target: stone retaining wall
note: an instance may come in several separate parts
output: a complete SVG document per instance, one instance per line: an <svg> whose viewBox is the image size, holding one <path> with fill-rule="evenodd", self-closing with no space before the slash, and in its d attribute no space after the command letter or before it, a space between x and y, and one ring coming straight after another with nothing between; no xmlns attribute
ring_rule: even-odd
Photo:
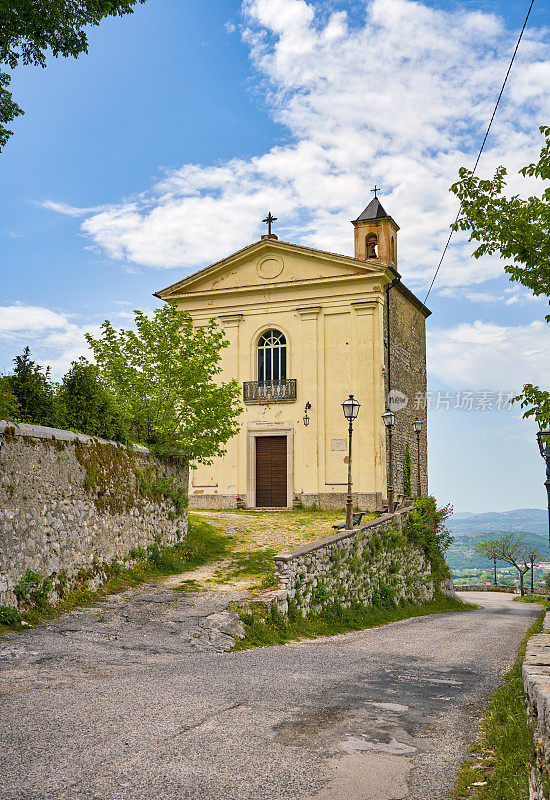
<svg viewBox="0 0 550 800"><path fill-rule="evenodd" d="M454 584L454 591L476 591L511 593L517 593L520 592L513 587L505 585L483 584L468 584L466 585Z"/></svg>
<svg viewBox="0 0 550 800"><path fill-rule="evenodd" d="M542 633L533 636L528 640L525 658L522 669L525 692L527 697L527 709L533 729L534 743L534 762L531 767L530 782L530 800L549 800L550 796L550 612L546 612Z"/></svg>
<svg viewBox="0 0 550 800"><path fill-rule="evenodd" d="M121 445L66 431L23 424L17 426L0 421L0 605L17 605L13 589L28 569L53 578L53 602L76 583L96 586L103 580L102 564L121 559L133 548L144 548L159 538L166 543L174 543L187 533L187 510L177 509L169 493L187 494L188 469L180 463L161 461L151 456L146 448L139 447L129 450ZM164 484L158 482L165 475Z"/></svg>
<svg viewBox="0 0 550 800"><path fill-rule="evenodd" d="M375 603L386 598L395 601L426 601L434 597L434 584L430 566L422 552L405 539L401 530L410 510L406 509L393 514L388 514L350 531L345 530L291 552L274 556L282 588L276 599L279 610L285 610L286 601L292 601L302 613L318 612L325 606L335 601L346 607L356 601L367 604ZM443 590L453 594L452 584L449 580ZM284 604L279 595L284 596Z"/></svg>

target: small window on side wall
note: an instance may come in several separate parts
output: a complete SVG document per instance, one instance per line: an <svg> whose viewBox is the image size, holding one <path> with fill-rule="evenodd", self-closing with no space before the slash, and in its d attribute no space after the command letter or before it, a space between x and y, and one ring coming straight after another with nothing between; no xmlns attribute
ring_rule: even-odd
<svg viewBox="0 0 550 800"><path fill-rule="evenodd" d="M390 242L390 259L391 263L395 263L396 261L395 246L395 240L394 236L392 236Z"/></svg>
<svg viewBox="0 0 550 800"><path fill-rule="evenodd" d="M377 258L377 236L374 234L369 234L366 238L366 258Z"/></svg>

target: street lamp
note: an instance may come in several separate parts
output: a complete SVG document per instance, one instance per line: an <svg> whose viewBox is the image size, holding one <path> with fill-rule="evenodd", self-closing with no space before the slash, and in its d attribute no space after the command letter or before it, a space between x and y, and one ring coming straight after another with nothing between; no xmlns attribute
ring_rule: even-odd
<svg viewBox="0 0 550 800"><path fill-rule="evenodd" d="M388 458L389 462L387 496L388 494L388 512L393 514L394 510L393 483L392 451L392 430L395 423L395 414L390 410L388 409L381 415L388 432Z"/></svg>
<svg viewBox="0 0 550 800"><path fill-rule="evenodd" d="M420 460L420 434L422 430L423 425L422 421L417 415L413 421L413 428L416 433L417 441L417 497L421 497L421 483Z"/></svg>
<svg viewBox="0 0 550 800"><path fill-rule="evenodd" d="M351 393L348 398L342 404L344 415L349 424L348 431L348 491L346 503L346 529L351 530L353 526L352 519L353 514L352 495L352 429L353 421L358 416L360 405Z"/></svg>
<svg viewBox="0 0 550 800"><path fill-rule="evenodd" d="M541 428L536 435L541 456L545 459L546 465L546 478L545 485L547 490L548 504L549 539L550 543L550 427L544 430Z"/></svg>
<svg viewBox="0 0 550 800"><path fill-rule="evenodd" d="M311 408L311 403L308 401L305 406L304 412L303 423L306 427L309 425L310 419L308 415L308 412Z"/></svg>

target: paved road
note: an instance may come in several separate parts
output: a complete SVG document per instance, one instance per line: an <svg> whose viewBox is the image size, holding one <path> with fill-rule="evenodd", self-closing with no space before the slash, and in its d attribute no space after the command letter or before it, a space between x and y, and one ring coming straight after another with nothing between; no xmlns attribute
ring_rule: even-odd
<svg viewBox="0 0 550 800"><path fill-rule="evenodd" d="M508 594L467 593L466 598L484 606L481 610L424 617L337 637L236 653L200 652L177 647L178 633L166 626L154 639L141 639L135 619L133 636L107 636L89 631L88 648L81 630L73 644L66 617L52 633L52 625L17 638L18 652L13 652L14 640L3 643L13 651L0 673L0 799L5 800L223 800L436 800L448 798L467 742L474 736L477 710L515 657L516 648L538 608L512 602Z"/></svg>

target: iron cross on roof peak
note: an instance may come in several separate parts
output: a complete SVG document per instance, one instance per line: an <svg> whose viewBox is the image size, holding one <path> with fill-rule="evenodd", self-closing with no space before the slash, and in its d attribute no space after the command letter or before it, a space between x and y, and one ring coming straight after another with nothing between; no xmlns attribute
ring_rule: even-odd
<svg viewBox="0 0 550 800"><path fill-rule="evenodd" d="M370 191L374 193L374 197L377 198L377 192L381 190L379 186L378 188L375 183L375 187Z"/></svg>
<svg viewBox="0 0 550 800"><path fill-rule="evenodd" d="M268 212L268 216L261 221L268 224L268 235L271 235L272 231L271 230L271 226L273 222L277 220L277 218L272 216L271 212Z"/></svg>

